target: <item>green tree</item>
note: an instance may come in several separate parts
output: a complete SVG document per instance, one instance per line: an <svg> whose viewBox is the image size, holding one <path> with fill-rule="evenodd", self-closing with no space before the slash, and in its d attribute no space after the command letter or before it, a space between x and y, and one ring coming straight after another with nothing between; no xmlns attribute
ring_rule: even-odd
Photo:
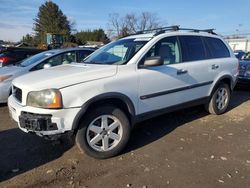
<svg viewBox="0 0 250 188"><path fill-rule="evenodd" d="M71 29L71 25L68 19L67 18L59 8L57 4L56 4L51 1L47 1L39 7L39 11L36 18L33 20L35 21L34 26L34 30L36 33L36 37L38 37L40 42L41 43L45 43L46 39L46 33L60 34L63 35L66 40L69 40Z"/></svg>
<svg viewBox="0 0 250 188"><path fill-rule="evenodd" d="M110 41L109 40L106 35L103 29L97 29L93 30L87 30L78 32L74 35L75 39L76 40L78 44L83 44L87 42L88 41L93 41L106 43Z"/></svg>
<svg viewBox="0 0 250 188"><path fill-rule="evenodd" d="M27 35L23 36L21 41L19 42L23 42L27 44L32 47L37 47L39 43L38 38L30 34L25 34Z"/></svg>

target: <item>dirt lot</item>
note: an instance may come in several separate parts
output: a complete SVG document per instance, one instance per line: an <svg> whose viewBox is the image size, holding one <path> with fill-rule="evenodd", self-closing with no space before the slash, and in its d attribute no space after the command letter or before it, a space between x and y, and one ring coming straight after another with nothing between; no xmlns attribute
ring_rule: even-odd
<svg viewBox="0 0 250 188"><path fill-rule="evenodd" d="M76 146L66 141L62 144L44 140L36 136L23 133L11 122L8 113L7 107L3 105L0 108L0 187L86 187L90 188L101 187L105 188L120 187L142 188L175 187L184 187L188 188L201 187L250 187L250 91L238 90L233 95L230 109L226 114L219 116L208 115L201 107L191 108L162 116L153 119L139 124L133 132L129 145L124 153L114 158L106 160L95 160L81 153Z"/></svg>

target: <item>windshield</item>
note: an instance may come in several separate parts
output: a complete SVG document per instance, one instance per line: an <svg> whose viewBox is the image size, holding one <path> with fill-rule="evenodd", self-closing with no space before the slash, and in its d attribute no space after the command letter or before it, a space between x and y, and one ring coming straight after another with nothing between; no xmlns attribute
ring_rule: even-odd
<svg viewBox="0 0 250 188"><path fill-rule="evenodd" d="M85 59L84 63L97 64L105 64L110 65L114 64L119 65L126 64L142 47L149 41L147 40L137 39L133 38L135 39L122 39L111 43L102 48L92 55L91 55L86 59Z"/></svg>
<svg viewBox="0 0 250 188"><path fill-rule="evenodd" d="M245 60L250 60L250 53L246 53L242 59Z"/></svg>
<svg viewBox="0 0 250 188"><path fill-rule="evenodd" d="M36 63L36 62L41 60L54 54L56 52L43 52L38 54L37 54L22 61L20 65L20 66L25 67L26 67L32 64Z"/></svg>

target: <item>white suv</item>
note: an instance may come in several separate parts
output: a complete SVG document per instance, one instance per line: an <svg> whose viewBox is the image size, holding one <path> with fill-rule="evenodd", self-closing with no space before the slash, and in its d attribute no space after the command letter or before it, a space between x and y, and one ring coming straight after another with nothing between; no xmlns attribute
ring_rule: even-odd
<svg viewBox="0 0 250 188"><path fill-rule="evenodd" d="M161 29L151 33L133 35L120 39L105 46L86 58L83 64L64 65L32 73L19 77L13 81L13 93L8 100L9 109L12 117L18 124L21 130L43 136L53 138L64 133L74 133L79 147L89 155L96 158L107 158L118 154L126 145L129 139L131 129L135 123L163 113L193 105L204 104L209 112L213 114L221 114L225 112L228 106L231 94L236 83L238 74L238 61L226 42L210 30L202 30L182 29L175 26Z"/></svg>

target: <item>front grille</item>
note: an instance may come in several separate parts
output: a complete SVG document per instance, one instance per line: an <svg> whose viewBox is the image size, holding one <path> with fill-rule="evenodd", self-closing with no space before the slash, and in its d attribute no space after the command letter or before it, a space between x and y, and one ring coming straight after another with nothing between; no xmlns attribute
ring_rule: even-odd
<svg viewBox="0 0 250 188"><path fill-rule="evenodd" d="M13 86L13 96L15 97L18 102L22 103L22 90L20 88Z"/></svg>

